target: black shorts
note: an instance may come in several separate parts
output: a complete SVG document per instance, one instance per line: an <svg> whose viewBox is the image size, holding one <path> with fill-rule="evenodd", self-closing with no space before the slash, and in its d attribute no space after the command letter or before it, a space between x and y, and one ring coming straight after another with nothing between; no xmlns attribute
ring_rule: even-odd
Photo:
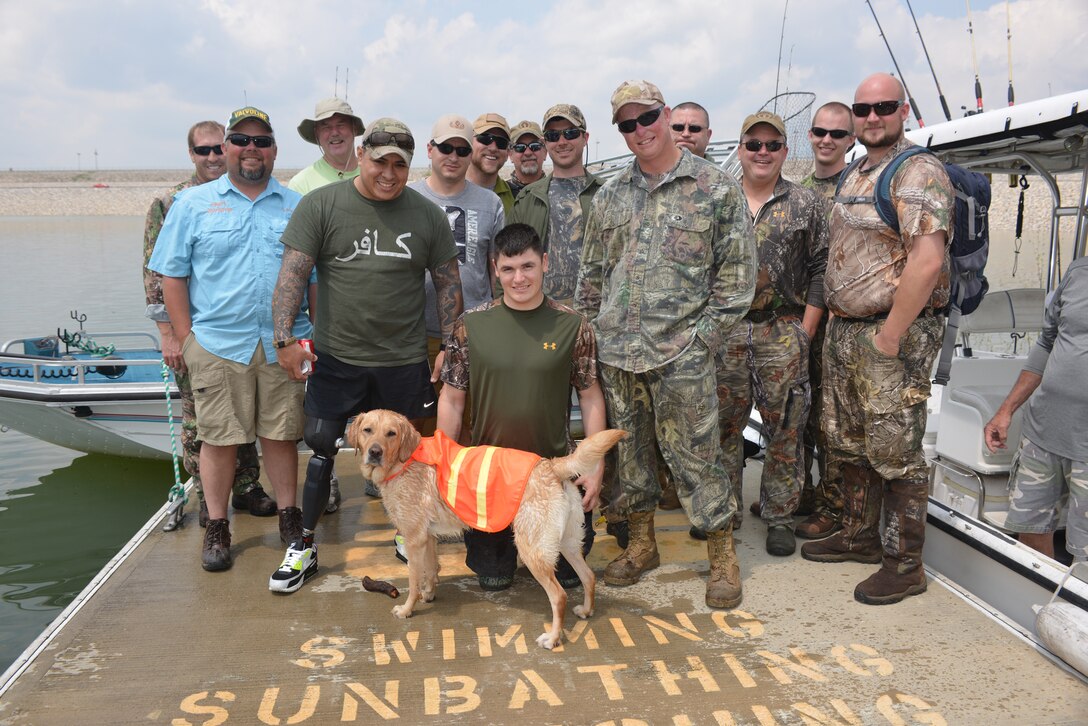
<svg viewBox="0 0 1088 726"><path fill-rule="evenodd" d="M435 416L437 412L437 396L430 378L430 369L426 360L413 364L389 367L361 367L341 361L330 354L314 349L318 359L307 382L304 409L308 417L330 420L346 420L357 414L374 409L387 409L400 413L411 420Z"/></svg>

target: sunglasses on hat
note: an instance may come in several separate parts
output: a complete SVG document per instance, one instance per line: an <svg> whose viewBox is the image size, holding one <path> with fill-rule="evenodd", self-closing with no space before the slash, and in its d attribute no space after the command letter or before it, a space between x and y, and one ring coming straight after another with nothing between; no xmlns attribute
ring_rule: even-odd
<svg viewBox="0 0 1088 726"><path fill-rule="evenodd" d="M363 146L372 147L378 147L391 145L406 151L413 152L415 147L414 138L410 134L394 132L375 131L363 140Z"/></svg>

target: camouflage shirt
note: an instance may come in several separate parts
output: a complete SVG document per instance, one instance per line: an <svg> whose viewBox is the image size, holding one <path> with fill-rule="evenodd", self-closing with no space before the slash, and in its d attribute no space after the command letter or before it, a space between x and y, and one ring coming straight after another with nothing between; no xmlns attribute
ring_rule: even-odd
<svg viewBox="0 0 1088 726"><path fill-rule="evenodd" d="M145 224L143 254L143 280L147 306L146 317L158 322L168 322L168 318L163 300L162 287L162 275L149 269L147 265L150 259L167 213L176 196L180 191L199 184L195 173L190 179L177 185L153 200L147 214Z"/></svg>
<svg viewBox="0 0 1088 726"><path fill-rule="evenodd" d="M882 222L873 204L855 203L849 204L835 203L830 221L831 237L824 285L827 305L834 314L846 318L864 318L889 312L914 237L943 231L950 235L954 202L953 189L941 162L931 154L921 154L904 161L891 182L891 199L896 207L901 231L898 235ZM840 195L845 196L874 196L877 177L891 159L912 143L902 138L888 152L877 166L863 171L859 168L844 180ZM947 254L928 306L935 308L945 308L949 298L950 268Z"/></svg>
<svg viewBox="0 0 1088 726"><path fill-rule="evenodd" d="M582 255L584 226L582 218L583 211L580 196L591 180L588 176L567 178L553 178L548 188L549 210L549 225L548 268L544 281L544 294L567 305L573 300Z"/></svg>
<svg viewBox="0 0 1088 726"><path fill-rule="evenodd" d="M635 162L605 184L595 196L585 230L582 264L576 288L575 308L587 316L597 336L599 361L637 374L662 366L680 355L698 335L713 354L718 351L723 333L747 312L753 296L757 261L754 236L745 198L736 180L717 167L684 151L677 166L651 192Z"/></svg>
<svg viewBox="0 0 1088 726"><path fill-rule="evenodd" d="M837 185L845 167L829 177L821 178L815 176L815 172L811 173L800 181L798 184L803 187L817 192L826 203L829 213Z"/></svg>
<svg viewBox="0 0 1088 726"><path fill-rule="evenodd" d="M823 309L823 278L827 259L828 229L825 208L818 194L780 177L771 198L759 208L754 220L759 266L755 292L751 309L761 311L791 310L800 314L807 304Z"/></svg>

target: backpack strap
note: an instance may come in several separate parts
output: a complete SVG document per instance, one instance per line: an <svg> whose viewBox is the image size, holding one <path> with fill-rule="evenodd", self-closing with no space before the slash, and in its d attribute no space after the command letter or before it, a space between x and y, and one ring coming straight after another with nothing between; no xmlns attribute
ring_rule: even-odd
<svg viewBox="0 0 1088 726"><path fill-rule="evenodd" d="M906 160L921 153L932 153L929 149L915 145L908 147L894 157L881 172L876 182L875 197L874 205L882 221L898 235L900 230L897 211L892 201L890 187L894 175Z"/></svg>
<svg viewBox="0 0 1088 726"><path fill-rule="evenodd" d="M867 155L856 158L846 167L840 175L836 187L833 199L833 203L850 204L873 204L875 200L873 196L841 196L841 190L848 176L856 169L867 159Z"/></svg>
<svg viewBox="0 0 1088 726"><path fill-rule="evenodd" d="M964 292L962 285L957 288L956 298L950 301L949 309L946 321L945 331L934 377L933 383L946 386L950 378L950 370L961 318L961 308Z"/></svg>

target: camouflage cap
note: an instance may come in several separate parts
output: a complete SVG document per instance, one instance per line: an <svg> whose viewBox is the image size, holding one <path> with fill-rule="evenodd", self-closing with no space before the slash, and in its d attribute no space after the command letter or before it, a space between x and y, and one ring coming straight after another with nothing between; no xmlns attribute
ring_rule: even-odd
<svg viewBox="0 0 1088 726"><path fill-rule="evenodd" d="M486 113L479 116L475 121L473 125L473 133L480 134L493 129L499 129L509 136L510 132L509 125L504 117L496 113Z"/></svg>
<svg viewBox="0 0 1088 726"><path fill-rule="evenodd" d="M517 123L510 131L511 140L515 142L519 141L522 136L529 135L539 140L543 138L543 133L541 127L536 123L528 120L524 120Z"/></svg>
<svg viewBox="0 0 1088 726"><path fill-rule="evenodd" d="M236 110L232 113L226 126L226 130L229 131L242 122L249 119L254 119L261 122L267 127L269 132L273 134L273 129L268 114L252 106L247 106Z"/></svg>
<svg viewBox="0 0 1088 726"><path fill-rule="evenodd" d="M415 146L414 138L409 128L401 121L387 117L383 117L373 122L367 130L367 134L362 143L365 153L372 159L379 159L389 154L396 154L410 164L412 159Z"/></svg>
<svg viewBox="0 0 1088 726"><path fill-rule="evenodd" d="M314 117L305 119L298 125L297 129L300 136L306 141L312 144L318 144L315 132L316 122L330 118L337 114L347 117L351 120L353 128L353 136L362 136L365 131L365 125L361 118L355 115L350 105L345 101L335 97L320 100L315 106Z"/></svg>
<svg viewBox="0 0 1088 726"><path fill-rule="evenodd" d="M612 118L612 124L616 123L619 110L626 104L633 103L650 107L661 105L665 105L662 93L656 85L648 81L642 80L630 80L622 82L611 96Z"/></svg>
<svg viewBox="0 0 1088 726"><path fill-rule="evenodd" d="M787 134L785 125L780 116L769 111L760 111L745 118L742 124L740 133L742 136L747 133L755 126L762 123L769 125L785 138Z"/></svg>
<svg viewBox="0 0 1088 726"><path fill-rule="evenodd" d="M586 129L586 124L584 115L578 107L572 104L561 103L552 106L545 114L541 126L546 126L548 122L556 118L561 118L567 120L576 127Z"/></svg>
<svg viewBox="0 0 1088 726"><path fill-rule="evenodd" d="M431 140L437 143L443 143L452 138L459 138L471 143L472 135L470 129L470 123L467 118L456 114L447 114L437 120L432 129Z"/></svg>

